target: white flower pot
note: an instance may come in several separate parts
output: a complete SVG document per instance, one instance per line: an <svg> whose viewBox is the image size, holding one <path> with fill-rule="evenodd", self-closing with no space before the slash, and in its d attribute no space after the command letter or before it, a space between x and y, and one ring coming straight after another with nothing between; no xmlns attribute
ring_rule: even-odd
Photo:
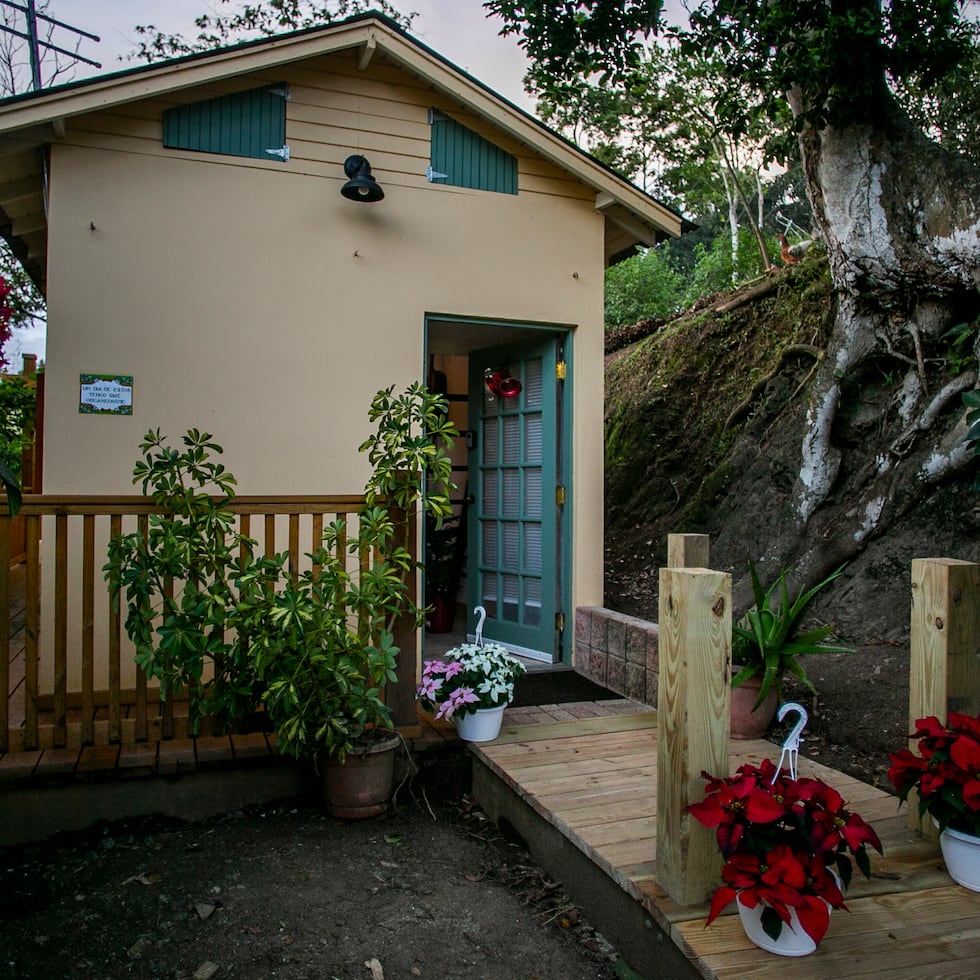
<svg viewBox="0 0 980 980"><path fill-rule="evenodd" d="M474 712L455 716L458 736L465 741L478 742L492 741L498 736L502 725L503 715L506 705L497 707L478 709Z"/></svg>
<svg viewBox="0 0 980 980"><path fill-rule="evenodd" d="M949 876L956 882L969 890L980 892L980 838L947 827L940 835L940 845Z"/></svg>
<svg viewBox="0 0 980 980"><path fill-rule="evenodd" d="M741 899L737 898L736 902L738 911L745 933L752 943L768 952L789 957L799 957L811 954L816 950L817 944L806 932L800 923L795 909L789 908L791 920L789 924L784 922L778 939L772 939L765 931L762 924L762 916L765 906L761 901L753 909L743 905Z"/></svg>

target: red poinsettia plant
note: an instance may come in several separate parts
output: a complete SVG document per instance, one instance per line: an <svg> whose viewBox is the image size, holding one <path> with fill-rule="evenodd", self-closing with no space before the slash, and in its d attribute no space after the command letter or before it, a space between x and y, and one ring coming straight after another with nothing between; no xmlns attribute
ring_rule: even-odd
<svg viewBox="0 0 980 980"><path fill-rule="evenodd" d="M778 939L784 924L791 927L791 909L796 911L801 927L818 944L829 926L830 908L845 908L844 895L852 876L852 857L866 877L871 876L866 844L881 852L879 836L861 817L847 810L841 794L818 778L792 778L767 759L759 766L744 764L730 777L718 778L702 773L707 782L705 799L688 807L690 814L704 826L716 829L718 846L725 860L722 872L723 884L714 891L707 926L736 898L749 909L763 903L762 926L769 937Z"/></svg>
<svg viewBox="0 0 980 980"><path fill-rule="evenodd" d="M917 754L908 749L892 754L889 776L901 800L906 801L911 790L917 789L920 815L929 812L941 830L949 828L980 837L980 718L951 712L945 725L934 715L916 721L916 729L908 738L918 739Z"/></svg>

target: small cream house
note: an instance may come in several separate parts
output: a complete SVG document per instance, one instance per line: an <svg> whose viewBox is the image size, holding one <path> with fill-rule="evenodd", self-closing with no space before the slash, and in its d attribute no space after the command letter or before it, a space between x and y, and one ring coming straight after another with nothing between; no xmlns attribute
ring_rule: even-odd
<svg viewBox="0 0 980 980"><path fill-rule="evenodd" d="M468 602L488 610L484 634L545 660L572 660L571 623L575 606L601 604L603 591L603 271L630 248L681 233L681 218L380 16L367 14L341 23L125 71L14 98L0 104L0 218L3 233L48 298L44 467L45 494L132 494L131 473L141 435L157 426L175 440L190 426L214 433L243 494L357 493L368 474L356 446L368 434L367 405L380 387L444 375L458 428L468 433L458 448L460 497L469 499ZM487 372L520 382L520 394L512 398L487 390Z"/></svg>

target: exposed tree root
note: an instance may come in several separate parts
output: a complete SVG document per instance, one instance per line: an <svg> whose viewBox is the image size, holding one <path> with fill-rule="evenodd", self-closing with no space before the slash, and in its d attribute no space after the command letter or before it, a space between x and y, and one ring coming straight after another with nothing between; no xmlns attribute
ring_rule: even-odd
<svg viewBox="0 0 980 980"><path fill-rule="evenodd" d="M825 351L812 345L802 344L793 344L785 347L780 351L773 369L753 386L748 396L734 408L726 420L725 427L729 429L740 423L748 414L752 406L768 384L780 373L787 359L794 356L811 356L818 364L825 356Z"/></svg>

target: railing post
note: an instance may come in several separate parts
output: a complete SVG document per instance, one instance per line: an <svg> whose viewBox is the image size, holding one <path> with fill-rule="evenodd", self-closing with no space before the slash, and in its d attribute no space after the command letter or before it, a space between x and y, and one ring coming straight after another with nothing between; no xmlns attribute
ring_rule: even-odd
<svg viewBox="0 0 980 980"><path fill-rule="evenodd" d="M707 899L720 875L721 862L713 832L694 821L687 812L688 805L704 798L703 770L718 776L727 775L729 764L730 687L728 682L731 641L731 575L703 568L687 569L661 568L659 582L660 679L658 705L657 854L657 879L674 901L684 905L699 903Z"/></svg>
<svg viewBox="0 0 980 980"><path fill-rule="evenodd" d="M909 732L913 731L917 719L934 716L945 722L949 711L972 715L980 714L980 564L945 558L913 559L911 567L911 610ZM928 816L920 817L914 791L909 800L908 819L910 828L928 836L936 836L936 830Z"/></svg>
<svg viewBox="0 0 980 980"><path fill-rule="evenodd" d="M666 568L710 568L709 551L709 536L705 534L684 534L677 533L668 535Z"/></svg>

